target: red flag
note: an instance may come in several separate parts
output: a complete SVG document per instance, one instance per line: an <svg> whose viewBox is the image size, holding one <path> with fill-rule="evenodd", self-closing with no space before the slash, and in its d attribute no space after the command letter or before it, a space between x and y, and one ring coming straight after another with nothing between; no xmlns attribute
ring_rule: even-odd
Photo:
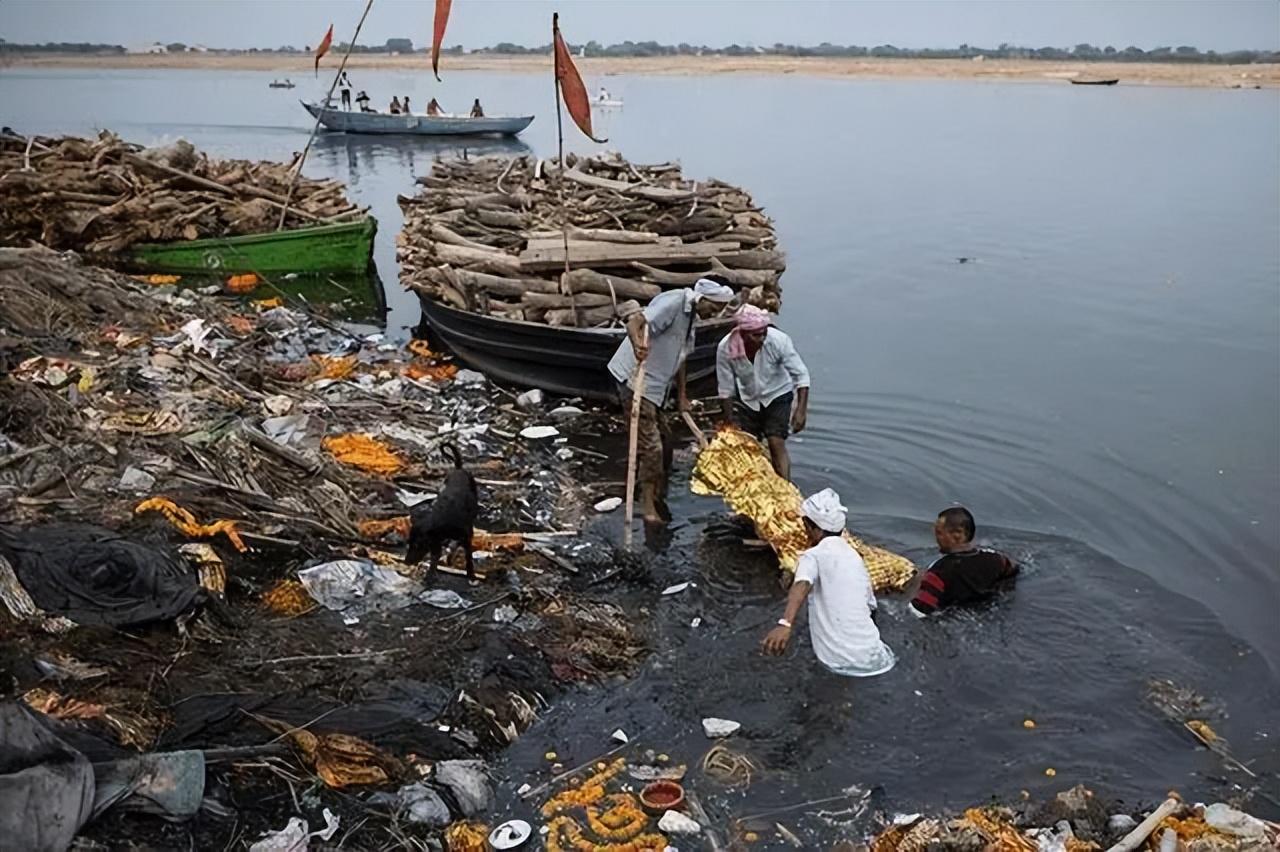
<svg viewBox="0 0 1280 852"><path fill-rule="evenodd" d="M440 50L444 36L452 3L452 0L436 0L433 34L432 51L431 55L433 72L438 82L440 80L438 72L438 65Z"/></svg>
<svg viewBox="0 0 1280 852"><path fill-rule="evenodd" d="M602 143L608 140L593 137L591 121L591 110L588 94L558 27L558 13L553 13L553 25L555 74L561 99L574 121L583 133L594 141Z"/></svg>
<svg viewBox="0 0 1280 852"><path fill-rule="evenodd" d="M332 44L333 36L333 26L331 23L327 32L316 50L315 61L315 72L318 77L318 67L320 59L328 52Z"/></svg>

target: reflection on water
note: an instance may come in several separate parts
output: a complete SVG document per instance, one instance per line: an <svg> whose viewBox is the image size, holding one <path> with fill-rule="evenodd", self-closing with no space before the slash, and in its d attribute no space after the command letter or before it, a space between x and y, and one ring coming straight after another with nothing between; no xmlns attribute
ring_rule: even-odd
<svg viewBox="0 0 1280 852"><path fill-rule="evenodd" d="M346 156L346 165L353 176L364 170L375 172L397 167L403 173L420 173L419 164L429 168L430 161L439 158L463 158L475 156L517 156L532 153L532 149L518 138L395 136L320 132L313 144L313 152L328 152L331 157L339 152Z"/></svg>

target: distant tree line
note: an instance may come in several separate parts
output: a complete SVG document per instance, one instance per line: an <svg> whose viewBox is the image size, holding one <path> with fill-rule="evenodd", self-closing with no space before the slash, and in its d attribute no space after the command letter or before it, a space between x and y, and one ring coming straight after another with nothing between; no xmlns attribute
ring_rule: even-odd
<svg viewBox="0 0 1280 852"><path fill-rule="evenodd" d="M799 57L942 59L1013 59L1065 61L1172 62L1225 64L1280 63L1280 51L1241 50L1221 52L1200 50L1193 46L1163 46L1147 50L1132 45L1122 48L1081 43L1071 47L1053 47L1027 48L1003 43L996 47L983 47L963 44L956 48L902 48L888 44L869 47L824 43L814 46L793 45L778 43L768 47L732 44L722 47L689 44L667 45L652 41L637 42L627 41L606 46L593 40L583 44L568 45L574 54L588 57L739 56L765 55ZM16 52L71 53L126 53L125 47L117 45L81 43L10 44L0 38L0 50ZM553 51L550 44L530 47L502 41L492 46L471 50L472 54L519 55L548 55ZM354 54L414 53L413 41L407 38L390 38L380 45L356 45L350 50ZM310 53L310 45L301 49L291 46L267 49L216 50L220 53ZM441 50L449 56L467 53L461 44ZM183 52L187 47L181 43L166 45L169 52ZM338 53L347 51L346 43L334 47Z"/></svg>

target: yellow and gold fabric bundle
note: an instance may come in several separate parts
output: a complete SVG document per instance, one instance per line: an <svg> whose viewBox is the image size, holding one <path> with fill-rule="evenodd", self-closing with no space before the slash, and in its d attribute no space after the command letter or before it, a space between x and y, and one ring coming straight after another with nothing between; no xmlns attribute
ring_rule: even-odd
<svg viewBox="0 0 1280 852"><path fill-rule="evenodd" d="M708 447L700 452L692 475L691 488L695 494L722 496L733 511L752 519L759 535L773 547L784 570L794 571L799 555L808 545L799 508L803 498L796 486L775 473L767 454L758 441L747 433L734 429L719 431ZM846 532L845 537L863 558L876 592L901 589L909 583L915 574L915 566L907 558L869 544Z"/></svg>

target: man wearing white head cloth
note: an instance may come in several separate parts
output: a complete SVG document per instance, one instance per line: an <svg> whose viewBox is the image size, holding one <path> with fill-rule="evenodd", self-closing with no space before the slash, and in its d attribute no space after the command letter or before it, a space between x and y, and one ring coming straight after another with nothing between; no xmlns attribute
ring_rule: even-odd
<svg viewBox="0 0 1280 852"><path fill-rule="evenodd" d="M823 665L836 674L860 677L878 675L890 670L896 661L893 653L883 642L873 619L877 604L869 574L859 554L843 536L847 513L836 492L829 488L809 497L802 504L801 511L811 547L800 555L784 615L762 642L765 653L777 656L784 652L791 638L794 622L807 599L810 638L815 654Z"/></svg>
<svg viewBox="0 0 1280 852"><path fill-rule="evenodd" d="M638 437L638 465L637 480L640 487L640 505L645 521L670 521L665 505L666 485L672 462L672 447L669 428L662 413L674 382L680 411L688 409L684 364L693 347L695 319L712 317L734 298L733 290L721 283L704 277L692 289L684 288L667 291L656 296L644 310L632 314L627 321L627 335L607 366L617 383L624 412L630 413L633 387L638 365L643 365L644 379Z"/></svg>

